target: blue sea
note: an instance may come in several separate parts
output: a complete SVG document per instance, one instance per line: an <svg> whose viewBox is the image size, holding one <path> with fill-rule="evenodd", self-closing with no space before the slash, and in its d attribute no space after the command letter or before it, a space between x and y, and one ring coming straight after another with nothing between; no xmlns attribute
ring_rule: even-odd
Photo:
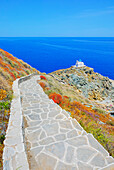
<svg viewBox="0 0 114 170"><path fill-rule="evenodd" d="M50 73L51 72L60 69L64 69L69 67L75 64L76 60L80 59L88 66L94 68L94 71L97 72L114 80L114 37L112 38L89 38L63 37L65 38L59 37L58 38L52 37L48 38L48 37L43 38L39 37L31 38L33 37L23 38L18 37L16 38L0 38L0 48L7 51L12 54L16 57L20 59L21 59L37 69L42 72Z"/></svg>

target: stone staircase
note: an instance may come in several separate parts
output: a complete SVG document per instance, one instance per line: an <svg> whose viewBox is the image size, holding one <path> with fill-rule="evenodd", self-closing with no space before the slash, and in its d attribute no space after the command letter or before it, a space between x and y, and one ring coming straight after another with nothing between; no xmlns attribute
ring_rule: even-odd
<svg viewBox="0 0 114 170"><path fill-rule="evenodd" d="M20 161L18 163L18 167L16 164L15 155L10 154L9 153L10 157L6 159L7 151L8 146L7 137L5 143L5 150L3 158L4 158L4 170L16 169L23 170L73 170L114 170L114 158L110 157L108 152L103 148L91 134L86 133L76 120L71 118L69 114L64 110L63 110L56 104L51 100L48 97L43 91L43 90L37 82L41 78L38 74L29 79L20 83L19 87L20 91L21 105L23 120L22 129L23 127L22 134L23 140L21 145L18 144L18 150L22 150L22 145L24 146L23 150L26 155L26 159L20 158ZM5 163L10 159L10 164ZM14 148L10 144L10 147ZM6 135L8 136L9 131ZM13 163L11 164L12 159ZM15 152L17 153L17 149ZM26 162L25 164L22 162Z"/></svg>

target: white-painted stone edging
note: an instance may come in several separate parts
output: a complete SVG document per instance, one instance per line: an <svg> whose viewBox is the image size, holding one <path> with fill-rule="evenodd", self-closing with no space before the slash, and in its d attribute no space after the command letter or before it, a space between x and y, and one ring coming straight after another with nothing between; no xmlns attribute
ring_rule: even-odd
<svg viewBox="0 0 114 170"><path fill-rule="evenodd" d="M20 91L18 87L20 83L29 79L33 76L37 74L38 73L34 73L30 75L19 79L16 79L13 83L13 88L12 86L13 92L13 98L11 104L10 112L10 116L8 126L6 133L6 137L4 143L3 158L3 170L17 170L15 169L24 170L29 170L29 165L28 163L26 154L24 145L23 134L23 119L22 115L21 102Z"/></svg>

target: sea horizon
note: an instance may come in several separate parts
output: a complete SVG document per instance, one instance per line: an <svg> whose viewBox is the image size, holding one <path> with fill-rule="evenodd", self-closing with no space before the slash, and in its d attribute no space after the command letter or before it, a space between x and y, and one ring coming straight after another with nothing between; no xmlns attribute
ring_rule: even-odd
<svg viewBox="0 0 114 170"><path fill-rule="evenodd" d="M3 50L7 51L16 57L20 59L21 59L29 64L33 67L42 72L50 73L57 70L62 69L68 68L75 64L77 60L81 59L85 64L86 66L91 67L95 70L94 71L99 73L104 76L108 77L113 80L114 80L114 37L0 37L0 46Z"/></svg>
<svg viewBox="0 0 114 170"><path fill-rule="evenodd" d="M86 37L82 36L78 36L80 37L76 36L59 36L61 37L57 36L15 36L17 37L13 36L9 37L11 36L7 37L0 37L1 38L114 38L114 37L107 36L103 36L99 37L98 35L98 37L94 36L84 36Z"/></svg>

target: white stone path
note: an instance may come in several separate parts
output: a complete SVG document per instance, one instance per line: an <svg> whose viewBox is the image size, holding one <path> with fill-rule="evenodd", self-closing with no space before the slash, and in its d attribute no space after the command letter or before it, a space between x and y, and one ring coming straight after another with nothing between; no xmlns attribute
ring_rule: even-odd
<svg viewBox="0 0 114 170"><path fill-rule="evenodd" d="M69 114L64 110L63 110L56 104L51 100L48 97L43 91L39 84L36 81L40 79L38 75L20 84L20 91L22 98L22 112L28 126L24 129L25 131L25 137L26 141L29 145L28 149L29 157L30 157L29 161L30 169L33 170L95 170L99 169L108 170L114 170L114 158L110 157L108 153L94 138L91 134L86 133L76 120L71 118Z"/></svg>

